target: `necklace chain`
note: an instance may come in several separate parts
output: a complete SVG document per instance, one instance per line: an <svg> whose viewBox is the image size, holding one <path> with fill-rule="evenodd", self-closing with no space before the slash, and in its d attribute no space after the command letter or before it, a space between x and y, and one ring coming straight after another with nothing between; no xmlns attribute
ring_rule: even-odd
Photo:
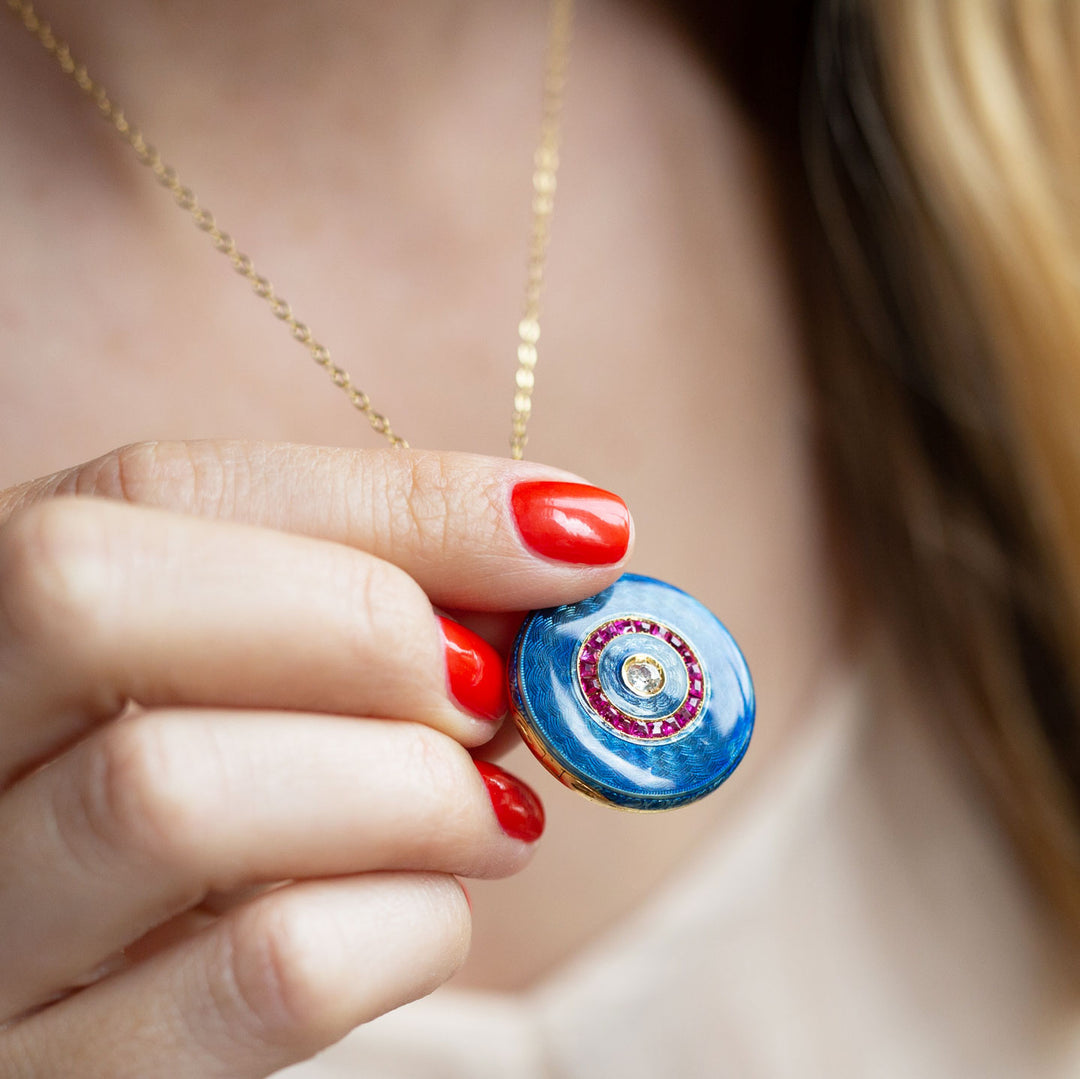
<svg viewBox="0 0 1080 1079"><path fill-rule="evenodd" d="M561 122L573 16L573 0L552 0L547 55L545 69L540 142L534 156L532 216L524 311L518 329L519 338L511 439L511 457L517 461L523 457L538 355L540 300L553 214L561 135Z"/></svg>
<svg viewBox="0 0 1080 1079"><path fill-rule="evenodd" d="M272 283L256 269L252 259L240 249L231 234L220 227L211 211L200 203L193 190L182 182L175 168L165 162L160 153L127 118L122 108L73 56L70 47L37 12L31 0L6 0L9 9L86 96L160 183L220 252L305 349L374 429L396 447L407 448L408 443L393 431L388 417L374 408L366 392L355 385L349 373L333 361L328 348L315 337L310 327L295 316L289 303L278 295ZM534 154L533 193L524 310L519 326L510 454L515 460L523 457L538 355L540 300L551 229L561 133L561 121L573 15L573 0L550 0L549 33L545 67L540 141Z"/></svg>

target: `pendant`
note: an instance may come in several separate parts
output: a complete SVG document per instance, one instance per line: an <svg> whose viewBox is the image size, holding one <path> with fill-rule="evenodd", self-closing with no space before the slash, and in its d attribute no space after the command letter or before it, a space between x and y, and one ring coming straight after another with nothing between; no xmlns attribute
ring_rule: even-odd
<svg viewBox="0 0 1080 1079"><path fill-rule="evenodd" d="M750 673L740 650L721 622L695 598L661 581L627 573L607 589L581 602L530 612L515 639L508 667L510 705L520 734L543 765L561 782L593 799L624 809L650 811L679 807L714 791L733 771L747 750L754 724L755 698Z"/></svg>

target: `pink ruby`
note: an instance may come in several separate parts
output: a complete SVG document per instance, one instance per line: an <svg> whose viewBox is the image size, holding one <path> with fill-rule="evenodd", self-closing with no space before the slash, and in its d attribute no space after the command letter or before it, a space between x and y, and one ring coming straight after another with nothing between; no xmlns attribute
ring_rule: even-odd
<svg viewBox="0 0 1080 1079"><path fill-rule="evenodd" d="M661 726L661 730L663 735L667 736L675 733L678 728L669 721L664 721Z"/></svg>

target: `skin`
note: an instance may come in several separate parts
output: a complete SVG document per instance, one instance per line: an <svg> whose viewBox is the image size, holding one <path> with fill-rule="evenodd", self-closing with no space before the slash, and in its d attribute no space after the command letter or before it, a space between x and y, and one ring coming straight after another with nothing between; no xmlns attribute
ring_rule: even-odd
<svg viewBox="0 0 1080 1079"><path fill-rule="evenodd" d="M386 451L22 34L0 31L0 233L0 401L0 715L1 952L0 1072L22 1075L265 1076L450 977L467 986L511 990L532 985L653 893L738 813L844 660L794 313L763 150L718 86L661 20L628 7L586 3L579 14L528 463L505 461L544 18L542 5L487 3L372 5L55 0L46 12L343 363L421 452ZM449 699L432 605L455 613L504 648L524 610L588 596L629 567L689 589L720 614L745 648L759 692L759 726L749 758L717 796L679 812L648 818L600 809L552 782L510 733L464 715ZM539 558L521 545L508 510L513 482L574 475L622 494L636 517L634 558L610 567L579 567ZM538 849L502 834L467 750L479 749L531 783L546 803L549 827ZM471 879L472 914L454 875Z"/></svg>

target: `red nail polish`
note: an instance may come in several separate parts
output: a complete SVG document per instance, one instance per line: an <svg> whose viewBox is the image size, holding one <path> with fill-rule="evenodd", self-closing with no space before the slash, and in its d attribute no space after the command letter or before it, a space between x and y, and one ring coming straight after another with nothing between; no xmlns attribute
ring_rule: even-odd
<svg viewBox="0 0 1080 1079"><path fill-rule="evenodd" d="M439 616L438 621L444 639L449 693L455 702L472 715L487 720L496 720L502 717L508 709L503 662L494 648L476 634L445 617Z"/></svg>
<svg viewBox="0 0 1080 1079"><path fill-rule="evenodd" d="M543 481L517 483L511 495L512 510L522 539L530 549L541 555L564 562L593 565L604 565L618 562L627 552L630 535L630 515L624 502L615 494L584 484Z"/></svg>
<svg viewBox="0 0 1080 1079"><path fill-rule="evenodd" d="M487 787L499 823L505 833L513 838L531 842L539 838L543 831L545 818L542 804L534 792L519 779L490 762L478 760L474 761Z"/></svg>

